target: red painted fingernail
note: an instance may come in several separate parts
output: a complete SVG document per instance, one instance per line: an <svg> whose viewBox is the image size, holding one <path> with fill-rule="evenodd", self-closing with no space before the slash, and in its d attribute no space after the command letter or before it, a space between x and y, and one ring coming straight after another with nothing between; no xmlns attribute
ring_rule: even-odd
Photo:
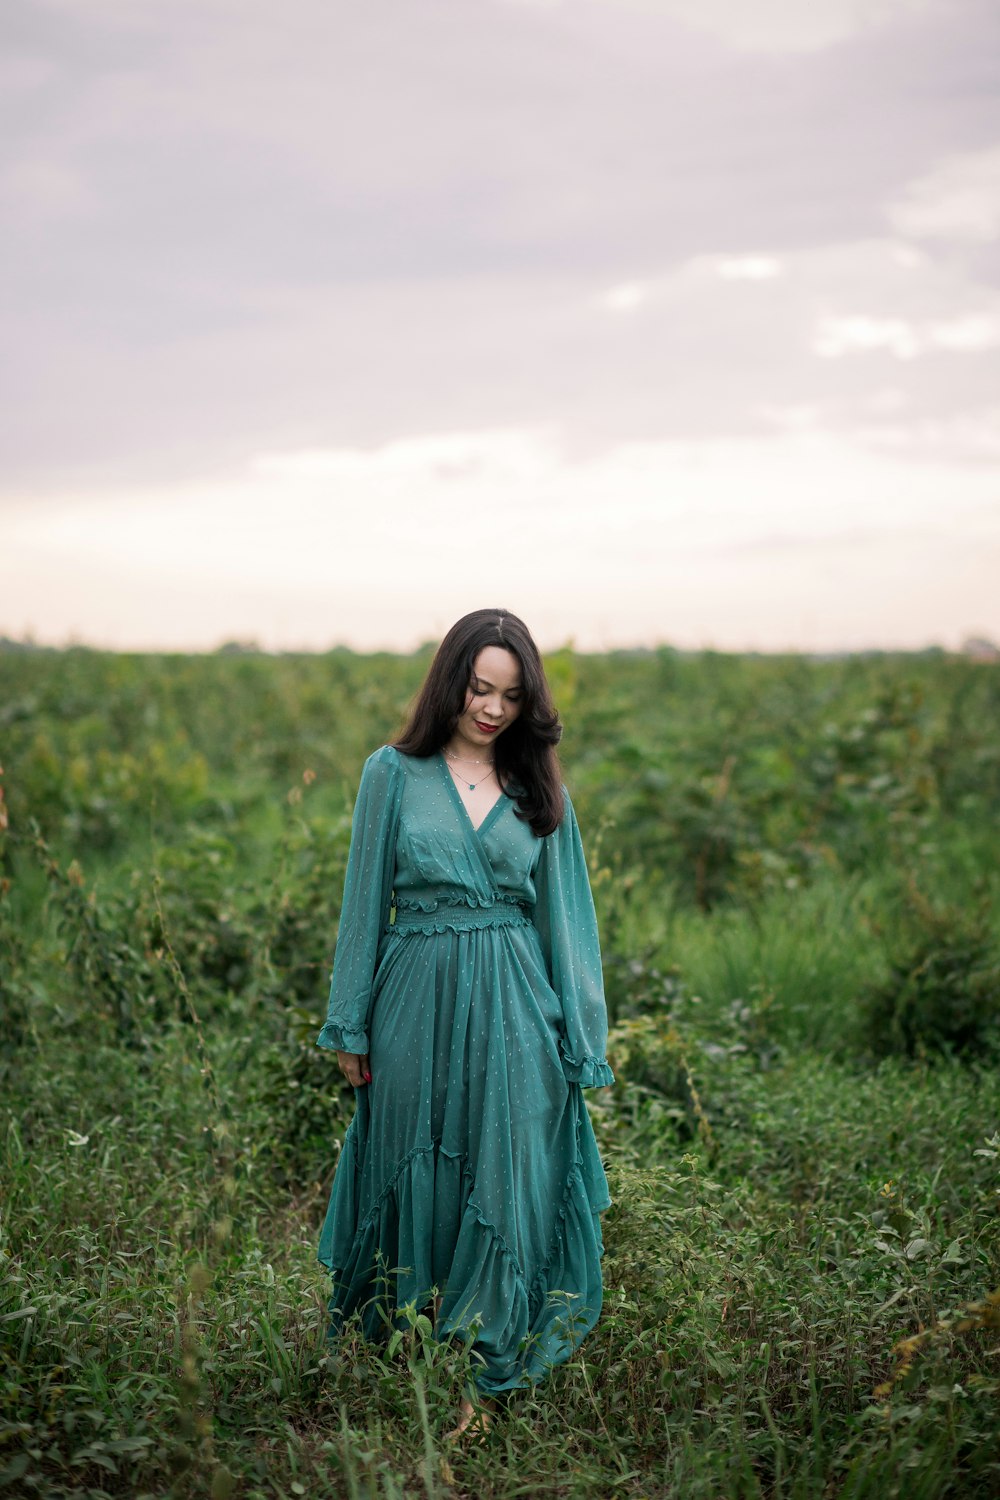
<svg viewBox="0 0 1000 1500"><path fill-rule="evenodd" d="M366 1072L364 1076L365 1076L366 1081L370 1083L372 1080L372 1076L371 1072Z"/></svg>

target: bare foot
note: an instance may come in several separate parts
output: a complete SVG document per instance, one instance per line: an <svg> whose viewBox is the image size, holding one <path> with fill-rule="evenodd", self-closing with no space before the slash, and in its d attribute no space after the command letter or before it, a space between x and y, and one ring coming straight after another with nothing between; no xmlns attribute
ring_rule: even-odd
<svg viewBox="0 0 1000 1500"><path fill-rule="evenodd" d="M467 1431L477 1436L479 1441L483 1441L493 1422L493 1414L497 1403L487 1398L482 1400L478 1410L468 1398L463 1397L461 1404L458 1424L444 1436L446 1441L454 1441Z"/></svg>

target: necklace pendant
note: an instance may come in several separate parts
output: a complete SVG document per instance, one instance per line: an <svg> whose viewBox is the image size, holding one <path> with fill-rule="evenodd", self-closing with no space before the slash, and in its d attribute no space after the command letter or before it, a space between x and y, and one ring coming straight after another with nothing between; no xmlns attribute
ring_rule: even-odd
<svg viewBox="0 0 1000 1500"><path fill-rule="evenodd" d="M468 785L470 790L475 790L475 784L473 783L469 783Z"/></svg>

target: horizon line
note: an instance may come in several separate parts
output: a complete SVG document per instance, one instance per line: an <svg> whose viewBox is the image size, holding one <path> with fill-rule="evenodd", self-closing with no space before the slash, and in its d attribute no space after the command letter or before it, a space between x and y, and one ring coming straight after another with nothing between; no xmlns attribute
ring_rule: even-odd
<svg viewBox="0 0 1000 1500"><path fill-rule="evenodd" d="M543 656L569 652L578 656L599 656L651 654L667 651L679 656L712 655L825 659L879 655L916 656L936 654L988 661L1000 659L1000 645L984 634L968 634L958 646L950 647L937 640L910 646L877 644L823 648L785 647L729 647L710 644L679 646L665 640L643 641L592 648L579 648L570 637L557 645L538 646ZM0 654L62 654L76 651L102 655L165 657L196 657L220 655L256 655L277 658L347 654L362 657L387 656L412 657L435 651L439 642L432 638L411 647L387 646L360 647L338 640L326 646L267 647L254 640L231 638L212 646L180 648L165 646L108 646L74 638L59 644L40 641L28 632L20 638L0 634Z"/></svg>

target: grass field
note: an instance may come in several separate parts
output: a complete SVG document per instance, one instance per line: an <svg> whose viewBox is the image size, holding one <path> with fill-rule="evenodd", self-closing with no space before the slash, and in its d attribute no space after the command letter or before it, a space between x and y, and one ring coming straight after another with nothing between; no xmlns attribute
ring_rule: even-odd
<svg viewBox="0 0 1000 1500"><path fill-rule="evenodd" d="M588 850L603 939L617 1087L587 1095L615 1201L604 1219L606 1307L595 1333L543 1386L514 1396L486 1444L446 1445L469 1356L437 1345L421 1316L389 1355L349 1335L334 1352L324 1342L326 1288L315 1243L353 1098L314 1039L325 1010L354 791L364 755L393 734L428 656L115 656L83 651L0 653L0 749L6 828L0 835L3 1345L0 1490L14 1496L477 1496L677 1496L679 1500L988 1497L1000 1494L1000 1028L1000 669L939 654L815 660L648 652L589 657L564 650L547 662L566 728L562 759Z"/></svg>

